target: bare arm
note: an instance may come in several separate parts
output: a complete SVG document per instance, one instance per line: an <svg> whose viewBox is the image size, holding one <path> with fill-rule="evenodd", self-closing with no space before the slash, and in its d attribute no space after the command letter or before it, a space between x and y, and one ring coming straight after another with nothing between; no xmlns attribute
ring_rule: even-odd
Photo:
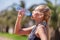
<svg viewBox="0 0 60 40"><path fill-rule="evenodd" d="M14 33L20 35L25 35L29 34L34 26L33 27L25 28L22 29L21 26L21 22L23 14L24 13L20 11L19 10L18 15L15 26Z"/></svg>
<svg viewBox="0 0 60 40"><path fill-rule="evenodd" d="M38 30L37 29L39 36L41 39L42 40L47 40L47 34L46 36L47 33L45 27L42 25L41 25L37 28Z"/></svg>

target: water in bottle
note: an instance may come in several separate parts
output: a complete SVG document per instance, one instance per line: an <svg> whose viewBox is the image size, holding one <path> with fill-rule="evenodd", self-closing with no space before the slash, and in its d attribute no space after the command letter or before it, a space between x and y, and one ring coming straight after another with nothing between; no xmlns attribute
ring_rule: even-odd
<svg viewBox="0 0 60 40"><path fill-rule="evenodd" d="M16 5L13 7L17 10L15 11L23 10L25 12L25 16L32 16L32 13L28 10L23 8L18 5Z"/></svg>

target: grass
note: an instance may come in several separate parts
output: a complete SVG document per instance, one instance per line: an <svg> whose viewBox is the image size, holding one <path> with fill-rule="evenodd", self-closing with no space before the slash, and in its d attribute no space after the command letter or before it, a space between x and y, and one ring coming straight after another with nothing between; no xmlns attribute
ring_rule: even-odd
<svg viewBox="0 0 60 40"><path fill-rule="evenodd" d="M0 37L4 37L9 38L15 40L27 40L27 36L21 36L13 34L4 33L0 33Z"/></svg>

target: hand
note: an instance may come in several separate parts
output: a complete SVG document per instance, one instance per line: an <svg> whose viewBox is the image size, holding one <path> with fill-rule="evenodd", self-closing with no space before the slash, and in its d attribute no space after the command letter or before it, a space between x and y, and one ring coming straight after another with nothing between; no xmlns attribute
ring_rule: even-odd
<svg viewBox="0 0 60 40"><path fill-rule="evenodd" d="M19 10L18 13L18 17L21 17L21 19L24 15L24 11L23 10Z"/></svg>

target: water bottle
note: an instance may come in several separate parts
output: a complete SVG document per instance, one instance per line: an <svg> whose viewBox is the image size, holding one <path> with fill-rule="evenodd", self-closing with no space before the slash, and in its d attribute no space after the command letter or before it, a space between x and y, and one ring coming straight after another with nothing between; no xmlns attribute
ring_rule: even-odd
<svg viewBox="0 0 60 40"><path fill-rule="evenodd" d="M32 13L28 10L23 8L18 5L16 5L13 7L17 10L16 11L22 10L23 12L24 10L25 16L32 16Z"/></svg>

